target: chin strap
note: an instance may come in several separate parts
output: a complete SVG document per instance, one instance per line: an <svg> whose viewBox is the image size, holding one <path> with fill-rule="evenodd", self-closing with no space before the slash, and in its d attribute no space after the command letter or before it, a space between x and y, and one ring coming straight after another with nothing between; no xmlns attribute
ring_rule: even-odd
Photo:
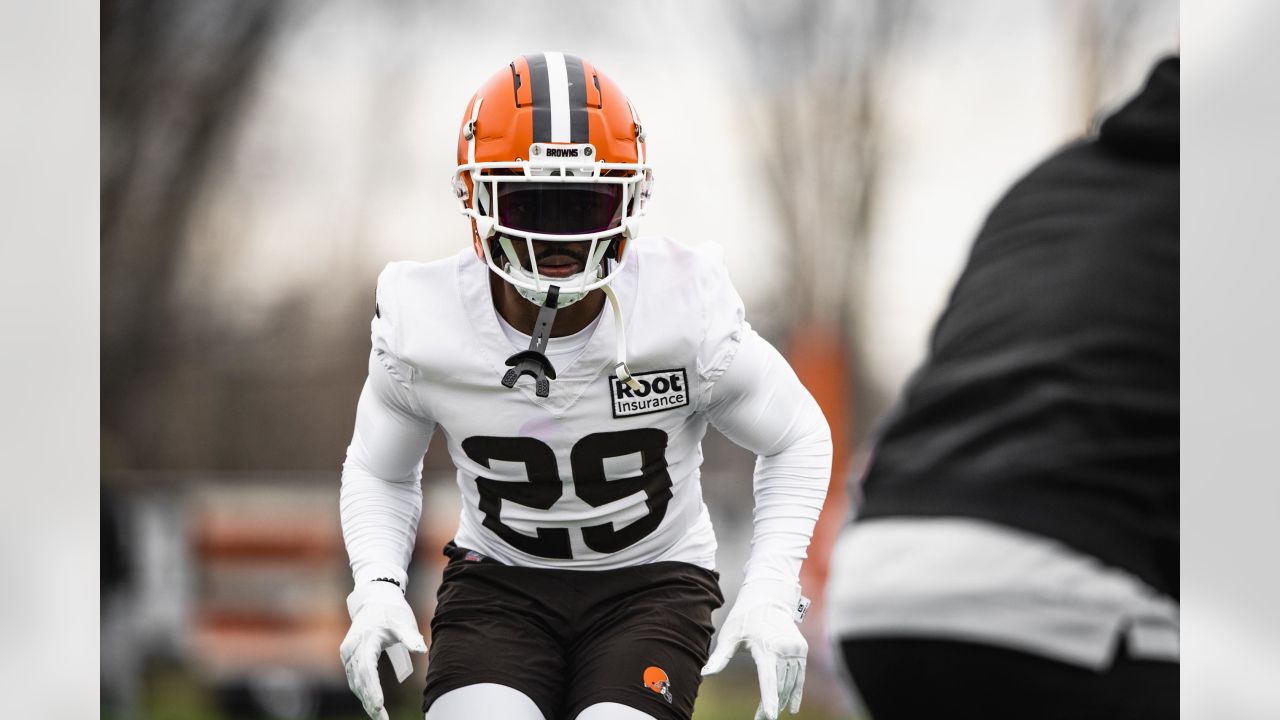
<svg viewBox="0 0 1280 720"><path fill-rule="evenodd" d="M549 381L556 378L556 370L545 354L555 316L558 310L559 286L551 285L547 292L546 298L537 315L529 348L510 356L506 361L506 365L513 366L505 374L501 382L505 387L513 388L520 377L527 374L534 378L535 386L535 394L539 397L547 397L549 393Z"/></svg>
<svg viewBox="0 0 1280 720"><path fill-rule="evenodd" d="M620 304L610 285L606 284L602 288L611 306L614 320L616 340L616 352L617 362L614 369L616 377L635 391L642 391L642 386L633 378L626 361L626 336Z"/></svg>
<svg viewBox="0 0 1280 720"><path fill-rule="evenodd" d="M512 367L505 374L501 382L505 387L513 388L520 377L527 374L534 378L536 396L548 397L550 381L556 378L556 370L545 354L555 316L558 310L559 286L551 285L545 300L538 313L529 347L509 357L505 364ZM614 320L616 343L616 363L614 369L616 377L635 391L642 391L642 387L632 374L626 362L626 337L622 311L616 295L608 284L601 287L610 304Z"/></svg>

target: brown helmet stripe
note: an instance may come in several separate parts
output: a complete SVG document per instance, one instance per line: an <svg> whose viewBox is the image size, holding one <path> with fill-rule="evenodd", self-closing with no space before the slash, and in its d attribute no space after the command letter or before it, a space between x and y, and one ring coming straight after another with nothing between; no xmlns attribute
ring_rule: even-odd
<svg viewBox="0 0 1280 720"><path fill-rule="evenodd" d="M570 128L570 143L589 143L589 132L587 108L587 80L582 60L577 56L565 54L564 58L568 87L568 93Z"/></svg>
<svg viewBox="0 0 1280 720"><path fill-rule="evenodd" d="M546 57L540 53L525 56L529 69L529 79L533 105L533 142L551 142L551 106Z"/></svg>

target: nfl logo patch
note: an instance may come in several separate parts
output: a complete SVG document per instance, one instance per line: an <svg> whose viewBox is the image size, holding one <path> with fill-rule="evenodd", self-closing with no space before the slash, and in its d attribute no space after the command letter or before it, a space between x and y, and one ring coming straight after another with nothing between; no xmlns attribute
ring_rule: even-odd
<svg viewBox="0 0 1280 720"><path fill-rule="evenodd" d="M478 553L474 551L468 551L464 556L464 561L471 562L478 562L484 558Z"/></svg>

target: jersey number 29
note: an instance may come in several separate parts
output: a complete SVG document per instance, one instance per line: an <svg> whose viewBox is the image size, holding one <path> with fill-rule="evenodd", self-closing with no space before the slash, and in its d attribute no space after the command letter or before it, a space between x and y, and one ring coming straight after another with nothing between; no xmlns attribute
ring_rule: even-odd
<svg viewBox="0 0 1280 720"><path fill-rule="evenodd" d="M655 530L663 518L672 495L672 484L665 457L667 434L652 427L624 431L593 433L580 439L569 452L576 496L595 508L642 491L646 493L647 515L619 529L611 522L582 528L583 542L592 550L603 553L617 552L637 542ZM484 525L512 546L526 553L547 558L572 559L569 530L565 528L537 528L535 537L520 532L502 522L500 517L501 503L505 500L536 509L548 510L561 498L563 487L555 454L546 443L531 437L472 436L460 444L470 459L488 469L493 460L525 464L528 482L499 481L482 477L476 479ZM641 475L611 481L605 476L604 459L640 453L642 464Z"/></svg>

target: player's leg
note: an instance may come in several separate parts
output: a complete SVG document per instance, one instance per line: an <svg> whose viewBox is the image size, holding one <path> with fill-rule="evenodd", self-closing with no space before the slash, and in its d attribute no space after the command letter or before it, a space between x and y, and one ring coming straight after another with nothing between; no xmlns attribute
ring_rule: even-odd
<svg viewBox="0 0 1280 720"><path fill-rule="evenodd" d="M604 702L591 705L578 714L575 720L657 720L653 716L627 705L611 702Z"/></svg>
<svg viewBox="0 0 1280 720"><path fill-rule="evenodd" d="M431 622L431 635L423 710L430 720L512 717L517 718L557 718L561 713L566 665L560 637L552 633L548 610L534 590L551 583L534 570L503 565L450 545L445 549L449 559L437 597L437 607ZM498 700L515 709L510 713L492 708Z"/></svg>
<svg viewBox="0 0 1280 720"><path fill-rule="evenodd" d="M620 570L581 574L585 579L578 592L593 598L582 615L579 632L569 654L569 686L565 701L566 717L578 720L689 720L702 678L700 672L709 655L712 632L711 613L724 602L714 572L685 563L663 562Z"/></svg>
<svg viewBox="0 0 1280 720"><path fill-rule="evenodd" d="M480 683L452 690L441 695L433 702L425 715L425 720L469 720L488 717L512 720L546 720L536 703L526 695L512 688L492 683Z"/></svg>

